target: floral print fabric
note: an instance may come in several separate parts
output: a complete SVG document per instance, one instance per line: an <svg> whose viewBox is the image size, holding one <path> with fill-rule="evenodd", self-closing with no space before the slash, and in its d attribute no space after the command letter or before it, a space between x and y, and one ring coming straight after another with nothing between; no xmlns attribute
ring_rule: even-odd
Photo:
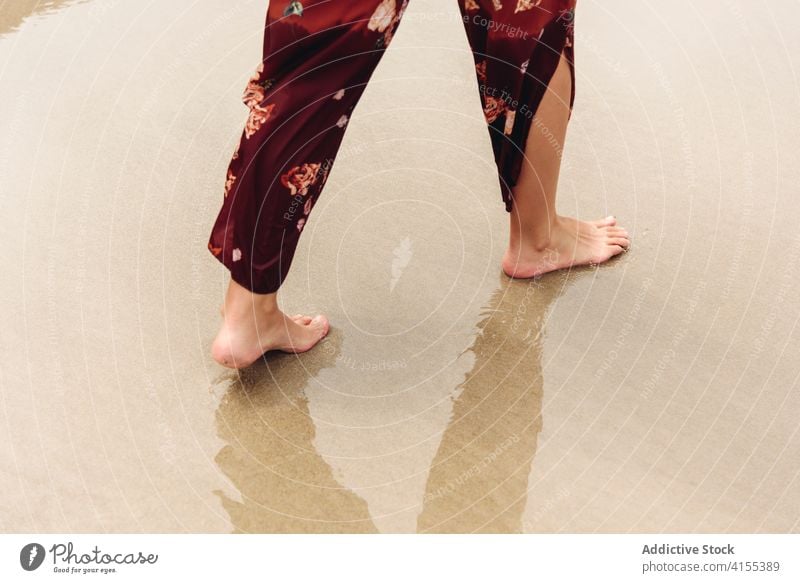
<svg viewBox="0 0 800 583"><path fill-rule="evenodd" d="M287 275L301 233L329 175L350 118L368 82L397 29L409 0L270 0L265 27L263 61L246 86L242 99L250 111L225 179L223 205L211 233L208 249L230 270L234 281L256 293L275 293ZM572 63L572 33L575 0L457 0L473 52L484 113L488 124L506 208L510 210L533 117L562 54Z"/></svg>

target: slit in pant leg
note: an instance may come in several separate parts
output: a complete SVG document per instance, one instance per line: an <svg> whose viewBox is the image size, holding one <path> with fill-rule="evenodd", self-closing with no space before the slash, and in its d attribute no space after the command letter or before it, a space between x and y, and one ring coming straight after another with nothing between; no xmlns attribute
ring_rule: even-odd
<svg viewBox="0 0 800 583"><path fill-rule="evenodd" d="M531 68L526 74L520 99L520 103L525 105L524 115L517 115L512 133L502 146L498 161L503 199L507 211L511 212L513 208L513 190L517 183L526 157L526 146L541 104L548 90L562 59L566 61L570 76L569 118L571 116L576 93L576 79L571 24L568 28L557 18L549 24L543 31L540 44L536 46L530 58Z"/></svg>
<svg viewBox="0 0 800 583"><path fill-rule="evenodd" d="M528 137L537 111L563 55L567 57L572 78L572 94L570 98L570 112L574 101L575 85L574 61L572 45L574 16L574 0L546 0L542 3L515 9L513 3L499 8L488 0L469 0L462 9L466 30L473 52L484 111L490 134L503 199L507 212L513 209L513 190L519 178ZM487 14L496 20L488 20L490 29L483 25Z"/></svg>

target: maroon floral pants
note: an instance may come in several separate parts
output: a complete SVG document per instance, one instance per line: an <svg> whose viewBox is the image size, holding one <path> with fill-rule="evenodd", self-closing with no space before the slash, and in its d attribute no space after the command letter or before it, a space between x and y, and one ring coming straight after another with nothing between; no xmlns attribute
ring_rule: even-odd
<svg viewBox="0 0 800 583"><path fill-rule="evenodd" d="M251 112L227 173L223 205L210 235L209 250L230 270L233 280L255 293L275 293L287 275L303 227L328 178L350 117L397 28L409 0L271 0L266 20L263 60L244 92L243 100ZM474 58L481 97L493 147L506 209L511 211L513 190L521 168L526 141L534 115L562 55L573 65L572 44L575 0L458 0Z"/></svg>

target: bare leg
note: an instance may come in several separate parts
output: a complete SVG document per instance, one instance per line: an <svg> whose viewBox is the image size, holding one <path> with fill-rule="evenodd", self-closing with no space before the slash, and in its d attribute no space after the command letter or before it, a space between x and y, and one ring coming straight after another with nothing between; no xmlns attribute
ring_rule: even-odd
<svg viewBox="0 0 800 583"><path fill-rule="evenodd" d="M617 226L615 217L589 222L558 215L556 211L556 198L563 146L568 123L571 88L571 77L568 64L563 55L535 117L526 146L526 158L514 194L513 210L510 214L510 242L502 263L503 270L510 277L527 278L571 266L601 263L626 250L630 243L627 231Z"/></svg>
<svg viewBox="0 0 800 583"><path fill-rule="evenodd" d="M212 346L212 355L219 364L231 368L244 368L256 361L264 353L273 349L293 353L299 353L311 350L329 331L329 321L321 314L313 318L301 315L289 317L282 313L278 307L277 293L261 295L252 293L231 279L222 310L223 322L219 332Z"/></svg>

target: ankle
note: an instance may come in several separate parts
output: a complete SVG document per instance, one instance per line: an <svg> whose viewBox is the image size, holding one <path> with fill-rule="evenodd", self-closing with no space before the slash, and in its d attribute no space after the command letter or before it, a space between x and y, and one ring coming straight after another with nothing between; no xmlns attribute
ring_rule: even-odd
<svg viewBox="0 0 800 583"><path fill-rule="evenodd" d="M271 305L262 305L257 302L250 302L241 304L226 304L223 308L223 317L226 322L231 323L235 323L252 322L254 318L260 321L277 321L282 315L281 311L276 307Z"/></svg>
<svg viewBox="0 0 800 583"><path fill-rule="evenodd" d="M255 315L271 319L278 318L281 314L277 301L277 294L256 294L231 280L223 307L223 315L226 320L240 321L244 319L250 319Z"/></svg>
<svg viewBox="0 0 800 583"><path fill-rule="evenodd" d="M520 221L518 217L512 216L509 249L513 251L525 250L529 251L542 252L552 248L555 237L553 237L561 224L561 218L557 215L548 215L540 219Z"/></svg>
<svg viewBox="0 0 800 583"><path fill-rule="evenodd" d="M508 248L512 251L523 251L544 252L552 248L554 244L553 227L549 225L531 229L526 232L520 234L516 237L512 237Z"/></svg>
<svg viewBox="0 0 800 583"><path fill-rule="evenodd" d="M511 229L511 236L509 240L509 248L513 251L523 249L529 251L542 252L552 249L558 239L557 234L558 230L563 226L563 218L555 214L546 216L542 219L522 222L512 220Z"/></svg>

